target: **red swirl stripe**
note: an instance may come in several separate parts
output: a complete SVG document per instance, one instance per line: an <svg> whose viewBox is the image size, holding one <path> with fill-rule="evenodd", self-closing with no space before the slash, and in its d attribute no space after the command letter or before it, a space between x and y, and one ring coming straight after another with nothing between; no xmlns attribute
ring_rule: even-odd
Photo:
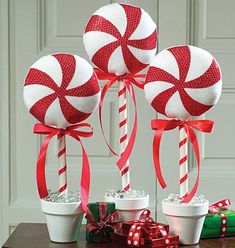
<svg viewBox="0 0 235 248"><path fill-rule="evenodd" d="M64 192L67 188L67 183L65 184L61 187L60 187L59 191L62 192Z"/></svg>
<svg viewBox="0 0 235 248"><path fill-rule="evenodd" d="M179 162L180 166L181 165L186 161L187 161L187 156L186 156L182 158L181 158Z"/></svg>
<svg viewBox="0 0 235 248"><path fill-rule="evenodd" d="M125 135L120 138L120 143L124 142L127 138L128 137L126 133Z"/></svg>
<svg viewBox="0 0 235 248"><path fill-rule="evenodd" d="M127 186L123 188L123 190L128 191L130 188L130 184L127 185Z"/></svg>
<svg viewBox="0 0 235 248"><path fill-rule="evenodd" d="M59 176L60 175L66 171L67 167L66 165L58 171Z"/></svg>
<svg viewBox="0 0 235 248"><path fill-rule="evenodd" d="M180 180L180 184L184 183L188 178L188 174L185 174Z"/></svg>
<svg viewBox="0 0 235 248"><path fill-rule="evenodd" d="M64 154L66 153L66 148L65 147L60 151L58 153L58 157L60 157Z"/></svg>
<svg viewBox="0 0 235 248"><path fill-rule="evenodd" d="M126 93L126 89L124 87L123 89L118 91L118 97L119 97L124 94Z"/></svg>
<svg viewBox="0 0 235 248"><path fill-rule="evenodd" d="M186 138L182 140L181 140L179 144L179 148L180 147L187 143L187 138Z"/></svg>
<svg viewBox="0 0 235 248"><path fill-rule="evenodd" d="M121 172L121 175L125 175L129 170L129 167L125 167Z"/></svg>
<svg viewBox="0 0 235 248"><path fill-rule="evenodd" d="M126 105L125 103L123 106L119 108L119 113L125 110L127 106Z"/></svg>

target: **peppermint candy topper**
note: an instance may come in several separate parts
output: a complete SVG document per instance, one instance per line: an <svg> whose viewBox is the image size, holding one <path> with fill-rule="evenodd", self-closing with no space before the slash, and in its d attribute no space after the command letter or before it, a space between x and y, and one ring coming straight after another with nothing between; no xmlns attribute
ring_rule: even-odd
<svg viewBox="0 0 235 248"><path fill-rule="evenodd" d="M98 67L105 72L113 73L117 75L122 75L131 73L135 73L145 68L152 60L156 54L157 42L157 36L156 25L148 13L141 8L125 4L114 3L100 8L92 15L86 27L84 36L83 37L85 48L92 62Z"/></svg>
<svg viewBox="0 0 235 248"><path fill-rule="evenodd" d="M144 88L146 98L148 101L156 111L170 118L177 118L181 120L186 120L191 116L199 116L207 111L215 105L220 97L222 88L221 71L219 65L213 56L208 52L200 48L192 46L176 46L163 50L155 57L148 70Z"/></svg>
<svg viewBox="0 0 235 248"><path fill-rule="evenodd" d="M24 101L30 113L41 122L46 125L65 129L69 125L78 123L88 118L94 111L98 103L100 95L100 88L97 77L91 65L84 59L78 56L70 54L60 53L62 54L55 54L42 57L31 66L25 79L24 90Z"/></svg>

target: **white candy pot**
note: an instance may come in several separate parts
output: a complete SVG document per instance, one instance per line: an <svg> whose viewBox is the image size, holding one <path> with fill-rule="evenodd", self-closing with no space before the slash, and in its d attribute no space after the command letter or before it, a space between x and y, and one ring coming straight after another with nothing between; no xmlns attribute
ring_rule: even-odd
<svg viewBox="0 0 235 248"><path fill-rule="evenodd" d="M116 198L105 196L105 201L108 202L114 202L116 206L116 209L118 209L122 219L124 221L138 220L141 214L144 209L149 207L149 195L147 194L146 196L137 198Z"/></svg>
<svg viewBox="0 0 235 248"><path fill-rule="evenodd" d="M60 243L64 243L77 242L83 217L83 212L80 206L81 202L58 203L46 201L42 199L41 202L41 211L45 214L49 235L51 241Z"/></svg>
<svg viewBox="0 0 235 248"><path fill-rule="evenodd" d="M180 244L187 245L191 245L199 243L201 233L205 217L208 212L209 203L206 199L204 203L197 203L193 204L189 203L170 203L166 199L162 201L162 208L165 215L168 223L170 227L170 232L175 235L179 235Z"/></svg>

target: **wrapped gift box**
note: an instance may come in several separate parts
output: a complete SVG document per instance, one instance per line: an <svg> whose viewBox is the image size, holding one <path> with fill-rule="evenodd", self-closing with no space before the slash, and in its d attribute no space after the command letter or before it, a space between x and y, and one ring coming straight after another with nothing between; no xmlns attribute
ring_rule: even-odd
<svg viewBox="0 0 235 248"><path fill-rule="evenodd" d="M115 203L110 202L106 203L101 202L97 202L95 203L89 203L88 206L89 210L93 217L95 222L97 222L93 224L97 225L97 230L91 231L89 231L88 225L92 223L88 221L87 220L86 237L87 242L92 243L100 243L105 242L103 243L110 242L111 240L111 233L113 233L114 229L111 225L104 226L103 220L101 220L101 218L102 214L100 213L101 205L102 204L107 205L105 206L106 210L104 217L104 218L115 211ZM101 226L103 226L102 230L101 227ZM98 227L99 225L100 227L100 228Z"/></svg>
<svg viewBox="0 0 235 248"><path fill-rule="evenodd" d="M151 213L149 209L144 209L139 219L135 221L123 222L121 228L115 231L112 235L113 242L120 244L120 247L178 247L179 241L179 236L169 235L169 226L165 224L155 222L153 218L150 217Z"/></svg>
<svg viewBox="0 0 235 248"><path fill-rule="evenodd" d="M220 237L221 235L221 217L219 214L213 213L214 214L210 213L206 216L202 231L201 236L202 239L207 238L211 238ZM220 213L222 213L226 216L227 220L227 226L226 231L223 235L228 237L231 236L235 236L235 211L231 210L220 210Z"/></svg>
<svg viewBox="0 0 235 248"><path fill-rule="evenodd" d="M173 248L178 247L179 242L179 238L178 236L170 235L168 237L169 242L167 245L164 238L145 238L141 237L139 241L139 247L152 248L162 248L169 247ZM120 247L128 247L127 239L127 235L121 232L117 232L119 233L113 233L112 235L112 239L114 243L120 244Z"/></svg>
<svg viewBox="0 0 235 248"><path fill-rule="evenodd" d="M164 228L167 233L169 233L169 225L168 225L161 223L152 222L148 222L144 224L144 226L149 232L149 234L143 231L142 232L142 237L145 238L146 238L150 236L152 238L156 238L161 237L161 234L158 228L159 224L160 225ZM134 223L138 223L138 221L128 221L130 222L126 222L122 223L122 232L124 235L128 235L129 232L131 227Z"/></svg>

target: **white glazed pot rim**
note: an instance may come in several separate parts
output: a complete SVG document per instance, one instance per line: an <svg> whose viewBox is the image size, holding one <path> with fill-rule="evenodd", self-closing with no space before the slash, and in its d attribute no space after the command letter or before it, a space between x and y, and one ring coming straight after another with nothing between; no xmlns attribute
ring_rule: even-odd
<svg viewBox="0 0 235 248"><path fill-rule="evenodd" d="M52 202L41 199L41 209L45 214L60 215L71 215L82 214L83 212L81 208L81 201L77 202L60 203L56 202Z"/></svg>
<svg viewBox="0 0 235 248"><path fill-rule="evenodd" d="M165 201L168 199L164 199L162 202L162 210L164 214L174 216L190 217L197 216L202 216L207 214L208 213L209 205L209 201L207 200L204 201L206 202L194 204L186 203L173 203Z"/></svg>
<svg viewBox="0 0 235 248"><path fill-rule="evenodd" d="M136 198L117 198L109 197L105 196L105 201L110 202L114 202L118 210L135 210L144 209L149 207L149 196L147 193L147 195L142 197Z"/></svg>

